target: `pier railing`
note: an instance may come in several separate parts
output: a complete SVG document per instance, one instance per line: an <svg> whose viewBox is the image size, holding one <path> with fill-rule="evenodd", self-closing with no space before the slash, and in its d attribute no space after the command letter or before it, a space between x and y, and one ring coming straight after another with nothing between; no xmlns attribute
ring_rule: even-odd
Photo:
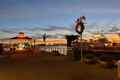
<svg viewBox="0 0 120 80"><path fill-rule="evenodd" d="M69 54L72 50L72 47L56 47L58 46L54 47L48 47L42 46L44 47L40 47L39 49L44 51L51 52L51 53L54 52L64 55L69 55L68 52L69 50Z"/></svg>
<svg viewBox="0 0 120 80"><path fill-rule="evenodd" d="M37 46L33 48L26 48L22 50L17 50L14 48L7 47L3 47L3 53L7 54L11 53L9 54L17 54L19 51L20 54L24 54L23 53L27 55L28 54L33 55L38 54L39 55L43 53L44 55L44 52L49 52L47 53L53 54L51 53L55 54L53 53L67 56L69 55L73 55L73 48L72 47L62 46ZM42 50L43 52L41 52Z"/></svg>

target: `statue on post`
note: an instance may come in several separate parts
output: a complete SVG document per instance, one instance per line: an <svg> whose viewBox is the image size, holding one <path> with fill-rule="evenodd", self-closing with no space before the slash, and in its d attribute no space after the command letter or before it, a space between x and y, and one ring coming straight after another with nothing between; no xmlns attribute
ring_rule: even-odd
<svg viewBox="0 0 120 80"><path fill-rule="evenodd" d="M86 18L85 16L79 16L81 17L76 20L75 30L80 36L80 43L78 43L79 37L75 45L74 46L74 50L73 48L74 52L74 59L77 60L82 59L80 60L82 64L83 60L83 53L82 46L83 48L82 41L82 34L85 28L85 24L84 26ZM79 46L79 44L80 44L80 45Z"/></svg>
<svg viewBox="0 0 120 80"><path fill-rule="evenodd" d="M47 37L45 32L43 35L43 41L46 42L46 37Z"/></svg>
<svg viewBox="0 0 120 80"><path fill-rule="evenodd" d="M85 28L85 24L84 26L86 18L85 16L79 16L81 17L77 19L75 27L75 31L79 34L82 35L83 32Z"/></svg>

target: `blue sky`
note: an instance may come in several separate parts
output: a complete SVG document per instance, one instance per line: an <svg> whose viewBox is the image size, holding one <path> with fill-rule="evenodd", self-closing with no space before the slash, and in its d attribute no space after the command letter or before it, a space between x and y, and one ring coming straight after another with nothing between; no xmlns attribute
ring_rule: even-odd
<svg viewBox="0 0 120 80"><path fill-rule="evenodd" d="M84 15L87 17L87 25L97 24L98 25L103 25L112 24L119 25L120 21L120 4L119 6L120 0L0 0L0 28L4 28L8 29L13 28L30 28L39 27L41 28L53 26L70 27L74 24L74 22L79 16Z"/></svg>

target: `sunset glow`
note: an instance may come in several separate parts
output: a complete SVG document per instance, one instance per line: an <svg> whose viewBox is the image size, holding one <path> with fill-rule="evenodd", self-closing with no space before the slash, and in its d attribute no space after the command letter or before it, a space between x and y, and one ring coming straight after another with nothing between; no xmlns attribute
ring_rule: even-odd
<svg viewBox="0 0 120 80"><path fill-rule="evenodd" d="M106 38L110 41L114 43L120 43L120 36L116 33L112 34L114 33L110 34L106 34Z"/></svg>

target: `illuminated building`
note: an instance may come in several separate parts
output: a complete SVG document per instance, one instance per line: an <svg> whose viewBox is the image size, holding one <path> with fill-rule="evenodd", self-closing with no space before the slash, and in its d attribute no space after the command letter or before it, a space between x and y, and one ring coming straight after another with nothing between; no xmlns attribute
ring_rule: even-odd
<svg viewBox="0 0 120 80"><path fill-rule="evenodd" d="M18 32L20 33L15 37L11 38L12 40L16 40L16 42L15 43L11 45L11 47L16 49L17 50L22 50L26 48L31 48L32 46L32 42L31 44L32 38L31 37L25 36L26 35L22 32Z"/></svg>

